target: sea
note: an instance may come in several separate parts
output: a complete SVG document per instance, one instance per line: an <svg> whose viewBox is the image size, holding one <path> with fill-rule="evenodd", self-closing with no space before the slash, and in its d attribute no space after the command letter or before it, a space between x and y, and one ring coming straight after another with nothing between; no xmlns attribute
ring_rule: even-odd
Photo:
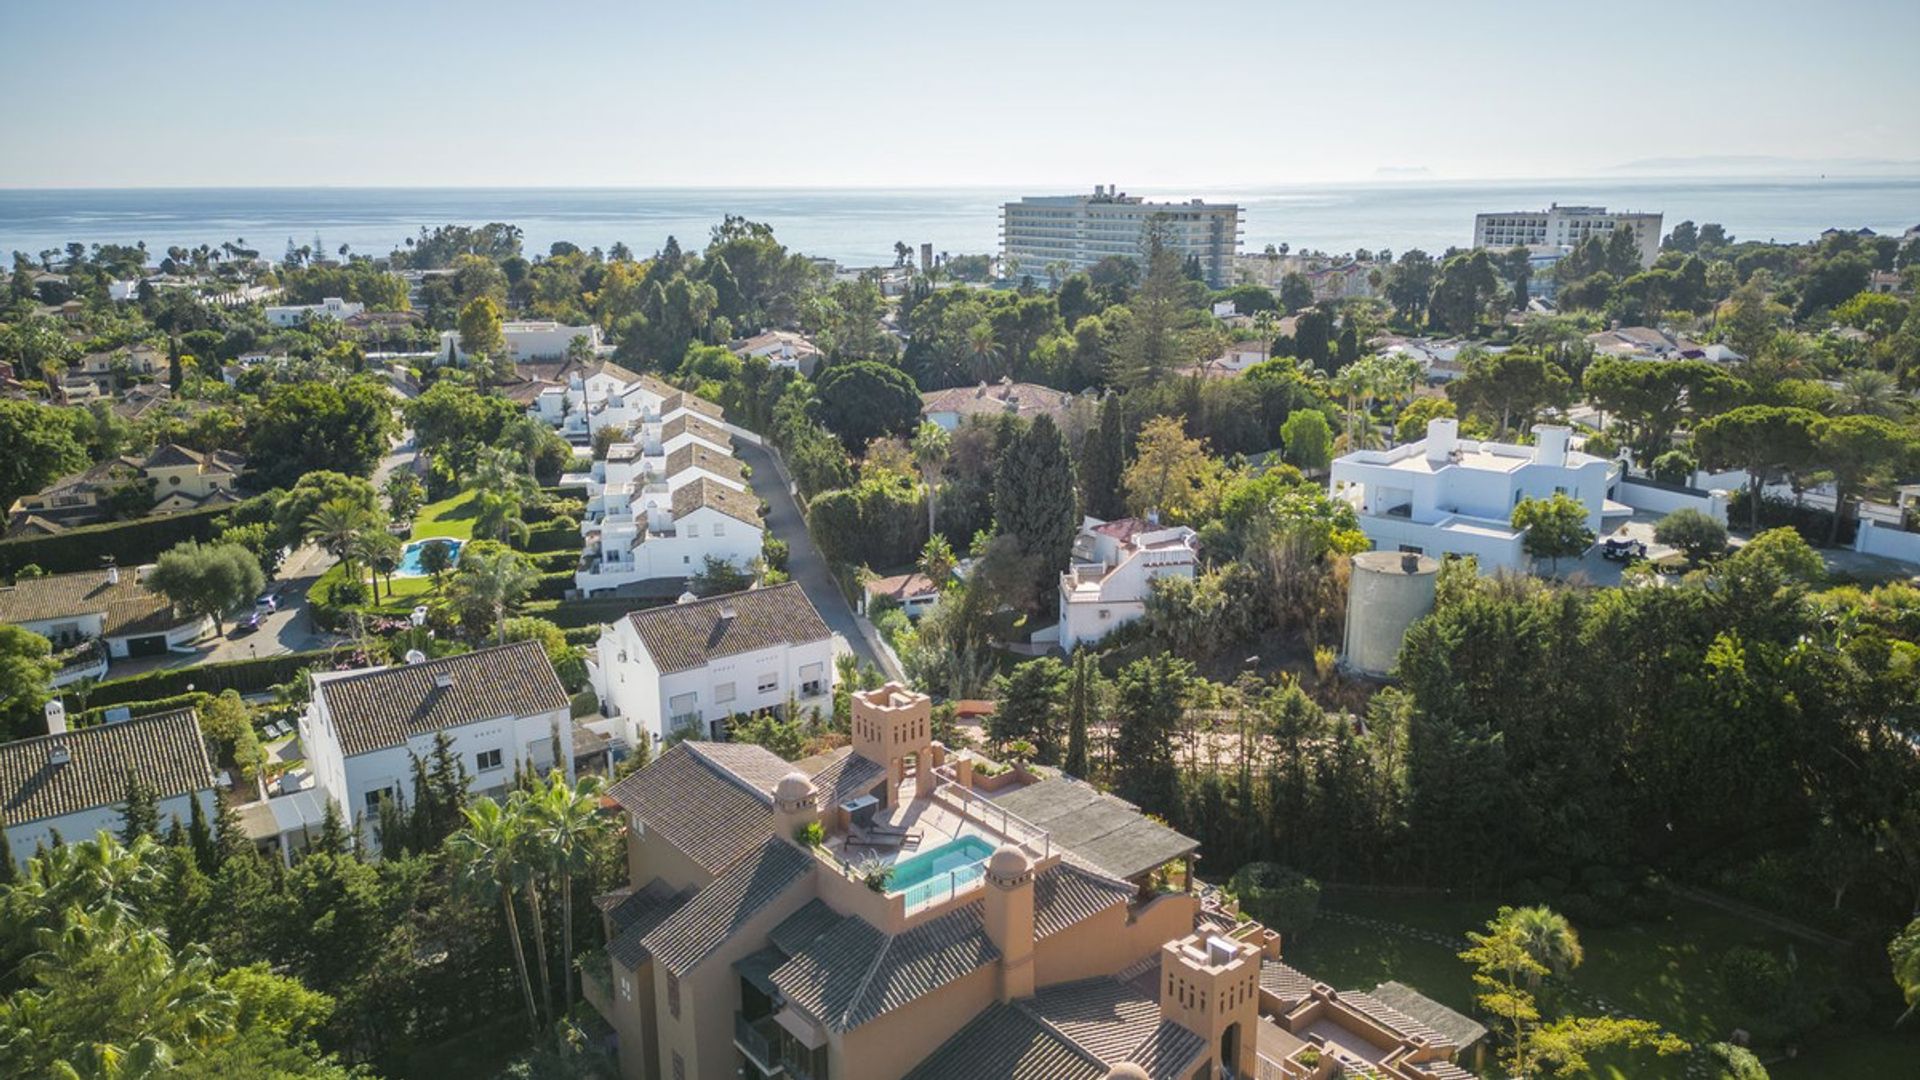
<svg viewBox="0 0 1920 1080"><path fill-rule="evenodd" d="M150 251L235 241L276 259L292 244L378 255L395 250L424 227L501 221L521 227L527 254L545 253L558 240L603 249L621 241L642 255L658 250L670 235L691 250L705 245L712 227L729 213L770 224L788 248L853 266L892 264L896 241L953 255L997 251L999 204L1056 189L972 188L402 188L0 189L0 255L80 244L145 242ZM1681 220L1720 222L1735 238L1804 241L1833 226L1899 234L1920 224L1920 178L1637 178L1506 181L1389 181L1362 183L1288 184L1172 190L1140 189L1127 192L1151 199L1233 201L1243 206L1243 252L1286 244L1294 251L1429 250L1469 245L1478 212L1542 209L1553 203L1663 212L1668 229Z"/></svg>

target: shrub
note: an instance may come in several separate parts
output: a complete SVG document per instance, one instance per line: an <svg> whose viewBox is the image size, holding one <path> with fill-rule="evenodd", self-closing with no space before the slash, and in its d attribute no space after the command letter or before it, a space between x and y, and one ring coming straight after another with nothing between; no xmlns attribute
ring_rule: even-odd
<svg viewBox="0 0 1920 1080"><path fill-rule="evenodd" d="M1293 869L1272 862L1252 862L1242 866L1231 878L1228 888L1239 899L1244 910L1270 928L1288 937L1308 932L1316 920L1321 897L1321 886L1317 881Z"/></svg>
<svg viewBox="0 0 1920 1080"><path fill-rule="evenodd" d="M1715 1042L1704 1047L1704 1056L1709 1063L1708 1080L1768 1080L1769 1073L1756 1055L1746 1048L1723 1042Z"/></svg>
<svg viewBox="0 0 1920 1080"><path fill-rule="evenodd" d="M125 522L104 523L70 529L53 536L29 536L0 541L0 578L10 579L27 566L36 565L49 574L99 569L104 557L112 556L120 566L134 566L154 562L161 553L187 540L206 542L214 539L225 525L230 508L222 507Z"/></svg>
<svg viewBox="0 0 1920 1080"><path fill-rule="evenodd" d="M1756 1014L1770 1013L1782 1004L1790 992L1792 979L1786 964L1772 953L1748 946L1734 946L1723 953L1718 973L1728 997L1742 1008Z"/></svg>
<svg viewBox="0 0 1920 1080"><path fill-rule="evenodd" d="M1700 562L1717 556L1725 551L1728 536L1726 527L1704 512L1689 507L1668 513L1656 526L1655 537L1661 543L1679 549L1690 562Z"/></svg>
<svg viewBox="0 0 1920 1080"><path fill-rule="evenodd" d="M1670 450L1656 457L1651 464L1651 472L1655 479L1672 484L1688 484L1699 466L1693 457L1680 450Z"/></svg>

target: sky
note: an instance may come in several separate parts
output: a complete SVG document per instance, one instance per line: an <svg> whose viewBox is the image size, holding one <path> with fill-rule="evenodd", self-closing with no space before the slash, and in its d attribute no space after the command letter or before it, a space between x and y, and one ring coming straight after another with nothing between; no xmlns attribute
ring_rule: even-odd
<svg viewBox="0 0 1920 1080"><path fill-rule="evenodd" d="M214 2L210 0L0 0L0 187L468 186L937 186L1119 183L1143 188L1379 179L1388 175L1459 179L1595 176L1634 160L1762 155L1804 160L1816 172L1843 158L1920 161L1920 3L1915 0L1627 0L1606 5L1468 0L1167 3L972 0L966 3L694 0Z"/></svg>

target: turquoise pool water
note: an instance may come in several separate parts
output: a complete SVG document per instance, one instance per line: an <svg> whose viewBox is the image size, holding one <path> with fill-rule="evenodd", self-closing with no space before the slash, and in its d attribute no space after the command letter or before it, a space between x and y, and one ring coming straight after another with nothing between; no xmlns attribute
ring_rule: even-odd
<svg viewBox="0 0 1920 1080"><path fill-rule="evenodd" d="M888 885L891 894L904 894L907 908L912 909L946 897L955 889L976 881L984 875L984 863L995 849L991 843L977 836L963 836L939 847L896 863Z"/></svg>
<svg viewBox="0 0 1920 1080"><path fill-rule="evenodd" d="M426 576L427 572L421 564L421 553L429 545L447 545L451 547L449 568L457 564L463 541L449 538L432 538L408 543L403 550L403 557L393 576L400 577L415 577Z"/></svg>

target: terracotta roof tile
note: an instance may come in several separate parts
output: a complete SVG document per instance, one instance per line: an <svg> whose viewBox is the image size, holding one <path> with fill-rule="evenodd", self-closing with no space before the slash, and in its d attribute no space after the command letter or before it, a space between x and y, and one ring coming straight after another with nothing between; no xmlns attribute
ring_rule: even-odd
<svg viewBox="0 0 1920 1080"><path fill-rule="evenodd" d="M705 476L683 485L674 491L672 497L672 513L675 521L699 509L708 508L748 525L758 528L763 526L757 498L749 492L740 491Z"/></svg>
<svg viewBox="0 0 1920 1080"><path fill-rule="evenodd" d="M194 710L187 709L0 744L0 794L5 824L14 825L120 803L124 794L129 770L138 774L160 800L212 788L212 769ZM69 760L59 765L49 758L57 743L65 747Z"/></svg>
<svg viewBox="0 0 1920 1080"><path fill-rule="evenodd" d="M405 744L413 736L463 724L506 717L528 717L568 708L568 697L543 649L535 642L518 642L446 658L329 679L318 683L317 693L324 698L345 757Z"/></svg>
<svg viewBox="0 0 1920 1080"><path fill-rule="evenodd" d="M753 589L683 604L670 605L634 612L627 617L663 675L703 666L712 659L760 650L778 644L801 644L830 638L830 631L797 582L790 582L766 588Z"/></svg>
<svg viewBox="0 0 1920 1080"><path fill-rule="evenodd" d="M719 874L772 833L772 812L770 796L710 758L695 752L693 743L684 742L668 749L660 758L611 787L608 793L642 825L658 835L710 873Z"/></svg>
<svg viewBox="0 0 1920 1080"><path fill-rule="evenodd" d="M658 964L677 976L688 973L762 909L802 881L814 867L814 858L784 839L768 838L689 900L645 937L642 944Z"/></svg>
<svg viewBox="0 0 1920 1080"><path fill-rule="evenodd" d="M118 584L109 584L105 571L89 571L20 579L12 586L0 587L0 622L23 623L95 613L103 614L103 636L114 637L140 633L161 633L193 621L189 618L175 616L167 598L141 584L137 570L121 569Z"/></svg>

